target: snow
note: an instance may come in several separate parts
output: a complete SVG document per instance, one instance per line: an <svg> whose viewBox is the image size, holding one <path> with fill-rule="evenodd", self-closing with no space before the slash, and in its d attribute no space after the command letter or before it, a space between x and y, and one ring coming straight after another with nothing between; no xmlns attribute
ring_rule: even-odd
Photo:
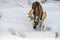
<svg viewBox="0 0 60 40"><path fill-rule="evenodd" d="M49 2L44 3L46 4L42 4L43 10L46 11L47 15L46 19L45 19L44 23L46 27L45 26L46 30L45 31L41 31L37 29L38 30L34 30L33 27L33 22L31 21L30 20L28 17L29 10L31 9L31 6L25 3L12 4L2 3L0 5L0 14L2 14L2 17L0 19L0 38L5 38L3 39L8 38L8 40L11 39L20 39L19 34L21 36L22 35L22 39L24 34L25 39L26 38L55 38L55 32L58 32L60 35L60 18L59 20L60 14L60 3L55 2L49 3L51 2L47 3ZM12 35L11 31L15 33L15 35ZM47 29L48 27L51 28L49 31ZM37 28L39 28L38 26ZM21 34L19 33L23 33Z"/></svg>
<svg viewBox="0 0 60 40"><path fill-rule="evenodd" d="M46 24L50 25L52 29L53 27L54 31L57 31L60 32L58 31L59 29L60 24L59 26L60 22L59 16L60 14L60 8L59 10L60 6L59 7L60 3L55 3L57 4L53 3L55 4L49 3L48 2L47 6L44 6L45 10L46 8L47 15L46 22L47 20ZM47 24L47 22L48 22L48 23ZM54 27L55 27L55 28L54 29Z"/></svg>

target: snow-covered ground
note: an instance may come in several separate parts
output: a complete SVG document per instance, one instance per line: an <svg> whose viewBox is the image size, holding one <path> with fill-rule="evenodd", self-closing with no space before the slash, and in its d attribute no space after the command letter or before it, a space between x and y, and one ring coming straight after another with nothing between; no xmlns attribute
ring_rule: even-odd
<svg viewBox="0 0 60 40"><path fill-rule="evenodd" d="M4 4L6 3L2 4L1 2L0 7L0 13L2 16L0 19L0 38L4 38L7 37L5 38L9 37L13 37L13 35L15 39L16 38L20 36L19 35L21 36L22 34L22 37L31 38L55 38L55 32L58 32L60 35L60 18L59 20L60 14L60 3L59 2L55 2L49 3L51 2L48 3L47 1L44 5L43 3L42 6L44 10L45 12L46 10L47 16L44 22L44 23L46 27L45 26L45 31L36 30L36 32L33 28L33 22L31 21L30 20L28 17L29 10L31 9L31 6L25 3L19 3L18 5L12 4L6 4L8 3ZM50 29L48 32L49 27ZM38 26L37 29L39 28ZM14 35L11 34L13 33Z"/></svg>

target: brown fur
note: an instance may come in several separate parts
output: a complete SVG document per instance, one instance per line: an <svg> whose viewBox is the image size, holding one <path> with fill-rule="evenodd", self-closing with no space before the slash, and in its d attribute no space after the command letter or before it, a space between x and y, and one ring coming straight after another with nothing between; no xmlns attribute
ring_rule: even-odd
<svg viewBox="0 0 60 40"><path fill-rule="evenodd" d="M42 10L42 7L41 4L39 2L35 2L32 4L32 8L34 11L33 11L33 16L35 13L39 15L40 14L40 20L42 19L42 15L43 15L43 10ZM38 13L40 13L38 14Z"/></svg>
<svg viewBox="0 0 60 40"><path fill-rule="evenodd" d="M32 18L30 19L35 18L31 15L35 15L33 14L37 15L39 12L40 18L40 20L44 20L46 17L46 12L43 12L43 10L41 4L39 2L35 2L32 4L32 8L29 12L29 18ZM36 13L37 14L35 14L35 13Z"/></svg>
<svg viewBox="0 0 60 40"><path fill-rule="evenodd" d="M46 17L46 12L43 12L43 10L41 4L39 2L35 2L32 4L32 8L29 13L29 18L33 19L34 19L34 20L34 24L36 27L39 23L39 20L45 21L44 20ZM34 18L32 15L36 15L36 17L38 13L39 19L35 19Z"/></svg>

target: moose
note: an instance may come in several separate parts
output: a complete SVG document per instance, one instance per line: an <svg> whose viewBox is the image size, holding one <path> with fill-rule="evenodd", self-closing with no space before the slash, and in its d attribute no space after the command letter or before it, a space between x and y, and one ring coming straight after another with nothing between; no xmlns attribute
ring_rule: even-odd
<svg viewBox="0 0 60 40"><path fill-rule="evenodd" d="M33 2L32 5L32 7L30 11L29 12L29 16L28 16L32 21L33 19L34 24L33 27L35 30L37 26L40 22L40 31L43 27L42 28L42 23L46 18L46 12L43 12L43 10L42 5L38 2Z"/></svg>

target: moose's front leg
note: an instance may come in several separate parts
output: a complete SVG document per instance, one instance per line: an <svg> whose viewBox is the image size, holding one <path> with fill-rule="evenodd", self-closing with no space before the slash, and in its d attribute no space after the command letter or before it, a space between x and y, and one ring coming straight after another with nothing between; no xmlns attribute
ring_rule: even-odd
<svg viewBox="0 0 60 40"><path fill-rule="evenodd" d="M44 21L40 20L40 30L44 30L43 22Z"/></svg>

